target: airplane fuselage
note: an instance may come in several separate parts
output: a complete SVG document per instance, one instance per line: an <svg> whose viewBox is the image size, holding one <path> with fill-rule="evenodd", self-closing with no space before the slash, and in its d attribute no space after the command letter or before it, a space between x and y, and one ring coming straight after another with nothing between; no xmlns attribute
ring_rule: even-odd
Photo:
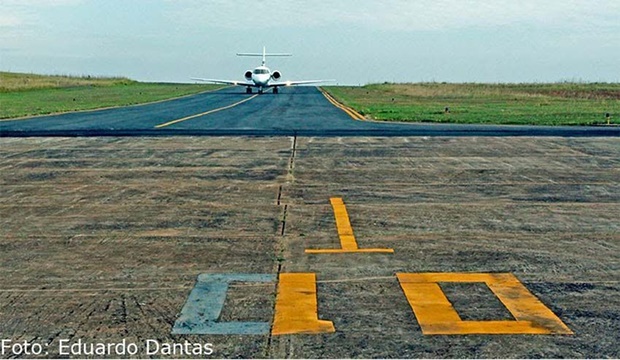
<svg viewBox="0 0 620 360"><path fill-rule="evenodd" d="M270 79L271 81L272 75L270 69L265 66L261 66L256 68L255 68L253 72L252 73L251 79L257 87L268 87L269 83Z"/></svg>

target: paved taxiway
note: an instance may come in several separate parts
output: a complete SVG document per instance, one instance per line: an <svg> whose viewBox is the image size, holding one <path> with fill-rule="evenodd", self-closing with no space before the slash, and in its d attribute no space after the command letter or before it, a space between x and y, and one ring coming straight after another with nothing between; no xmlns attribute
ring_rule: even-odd
<svg viewBox="0 0 620 360"><path fill-rule="evenodd" d="M438 124L396 124L354 120L344 111L332 105L316 87L294 87L281 89L280 94L248 95L239 86L157 103L93 111L71 113L10 121L0 121L0 136L120 136L143 135L262 135L339 136L506 136L620 136L620 127L548 127Z"/></svg>

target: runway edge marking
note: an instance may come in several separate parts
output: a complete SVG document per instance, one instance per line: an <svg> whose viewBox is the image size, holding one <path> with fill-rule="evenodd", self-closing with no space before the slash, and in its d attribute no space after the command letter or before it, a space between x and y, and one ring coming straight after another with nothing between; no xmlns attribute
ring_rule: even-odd
<svg viewBox="0 0 620 360"><path fill-rule="evenodd" d="M347 113L349 116L355 120L366 120L364 116L360 114L356 111L351 108L344 105L340 103L336 100L328 93L323 89L319 87L319 90L331 104Z"/></svg>

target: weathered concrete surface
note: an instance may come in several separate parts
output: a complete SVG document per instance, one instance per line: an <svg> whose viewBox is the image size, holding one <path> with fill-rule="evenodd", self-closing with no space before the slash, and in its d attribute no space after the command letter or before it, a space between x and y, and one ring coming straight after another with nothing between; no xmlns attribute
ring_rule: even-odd
<svg viewBox="0 0 620 360"><path fill-rule="evenodd" d="M106 342L128 341L140 344L147 340L210 343L218 357L620 357L616 334L620 333L620 181L620 142L614 138L283 138L171 138L76 138L0 139L0 336L5 339L50 343L48 356L56 356L60 339ZM316 335L170 335L171 329L200 273L254 273L275 274L279 272L316 272L319 318L333 321L336 333ZM572 335L424 335L396 279L395 272L511 272L576 334ZM219 321L273 321L276 283L232 283ZM511 315L487 287L480 283L442 283L442 288L463 320L513 320ZM395 254L305 254L304 249L340 246L329 197L343 197L359 247L393 247Z"/></svg>

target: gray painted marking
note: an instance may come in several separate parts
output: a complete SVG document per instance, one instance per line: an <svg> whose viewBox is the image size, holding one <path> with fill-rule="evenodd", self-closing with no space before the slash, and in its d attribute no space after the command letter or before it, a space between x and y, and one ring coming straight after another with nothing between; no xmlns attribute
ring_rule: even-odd
<svg viewBox="0 0 620 360"><path fill-rule="evenodd" d="M276 276L271 274L200 274L198 279L172 329L172 334L269 334L270 323L266 322L218 322L227 294L229 283L234 281L245 282L276 282Z"/></svg>

